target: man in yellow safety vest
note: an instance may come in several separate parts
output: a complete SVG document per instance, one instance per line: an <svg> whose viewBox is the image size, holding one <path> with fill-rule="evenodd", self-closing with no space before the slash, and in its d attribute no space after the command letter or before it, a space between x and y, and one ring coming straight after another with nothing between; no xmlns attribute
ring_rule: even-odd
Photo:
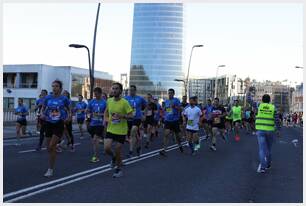
<svg viewBox="0 0 306 206"><path fill-rule="evenodd" d="M274 133L276 128L275 125L275 115L276 113L274 104L270 104L270 97L268 94L264 94L262 98L262 103L260 103L256 117L255 126L256 126L258 143L259 149L259 155L260 163L257 170L258 173L265 173L267 169L271 169L271 149L274 137Z"/></svg>

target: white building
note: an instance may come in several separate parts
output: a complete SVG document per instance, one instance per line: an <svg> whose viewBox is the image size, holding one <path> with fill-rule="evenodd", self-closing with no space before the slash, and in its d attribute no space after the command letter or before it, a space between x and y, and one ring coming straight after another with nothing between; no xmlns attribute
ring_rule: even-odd
<svg viewBox="0 0 306 206"><path fill-rule="evenodd" d="M293 91L292 100L292 107L290 109L291 112L303 112L303 83L301 84L296 86L296 88L294 92Z"/></svg>
<svg viewBox="0 0 306 206"><path fill-rule="evenodd" d="M89 73L88 69L69 66L53 66L41 64L26 64L24 65L4 65L3 70L3 110L10 110L16 107L18 103L18 98L23 98L25 103L29 108L33 109L36 101L42 89L47 89L48 92L52 91L51 86L52 82L56 79L63 81L63 89L68 90L71 94L72 100L77 100L77 95L81 94L85 97L89 97ZM95 86L100 86L107 93L113 80L113 76L105 72L95 71Z"/></svg>
<svg viewBox="0 0 306 206"><path fill-rule="evenodd" d="M245 85L240 80L242 78L237 78L237 76L235 75L222 75L218 76L218 82L217 97L219 97L220 101L222 104L226 104L229 99L232 100L237 98L238 97L242 97L245 93ZM198 96L199 102L200 103L206 103L207 99L213 99L215 95L215 77L194 77L189 80L189 92L190 96L194 96L194 95Z"/></svg>

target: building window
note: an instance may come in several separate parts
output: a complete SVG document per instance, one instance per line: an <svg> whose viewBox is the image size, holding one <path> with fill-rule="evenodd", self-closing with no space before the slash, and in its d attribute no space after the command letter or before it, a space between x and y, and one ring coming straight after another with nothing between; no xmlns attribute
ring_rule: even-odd
<svg viewBox="0 0 306 206"><path fill-rule="evenodd" d="M74 74L72 74L72 79L71 86L72 84L71 91L71 97L76 97L81 94L82 95L86 98L87 97L86 93L89 93L88 86L87 88L89 82L89 78L85 76Z"/></svg>
<svg viewBox="0 0 306 206"><path fill-rule="evenodd" d="M35 107L36 99L34 98L23 98L23 102L25 106L26 104L26 106L29 110L34 111Z"/></svg>
<svg viewBox="0 0 306 206"><path fill-rule="evenodd" d="M13 97L7 98L9 97L4 97L3 100L3 110L6 111L10 111L14 110L14 99Z"/></svg>
<svg viewBox="0 0 306 206"><path fill-rule="evenodd" d="M37 83L38 73L20 73L20 88L37 88Z"/></svg>
<svg viewBox="0 0 306 206"><path fill-rule="evenodd" d="M3 73L3 88L15 88L16 73Z"/></svg>

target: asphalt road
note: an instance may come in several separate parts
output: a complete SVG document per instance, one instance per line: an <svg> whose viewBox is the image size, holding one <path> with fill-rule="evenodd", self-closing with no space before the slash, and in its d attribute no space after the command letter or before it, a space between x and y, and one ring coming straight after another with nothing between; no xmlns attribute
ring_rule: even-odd
<svg viewBox="0 0 306 206"><path fill-rule="evenodd" d="M59 203L63 202L118 203L124 202L147 203L151 202L160 203L166 202L207 203L246 203L250 202L287 203L299 203L303 201L303 148L302 141L303 133L302 128L283 128L281 133L282 137L276 139L273 146L272 169L263 175L256 172L258 164L258 149L256 136L248 135L243 131L240 142L234 142L232 137L226 144L220 137L217 143L217 152L209 150L209 141L201 140L201 148L195 156L191 156L188 147L184 147L185 151L182 155L171 140L167 158L158 155L161 143L161 136L154 140L149 149L143 149L141 156L128 159L126 155L128 151L128 144L125 145L124 152L125 165L123 169L123 178L112 178L112 171L109 166L110 159L104 156L101 146L101 161L97 163L90 163L91 151L90 137L80 140L76 133L76 152L64 151L58 155L54 177L48 179L43 176L47 168L47 154L46 150L39 152L32 151L37 144L37 138L31 138L24 140L22 145L17 147L4 141L4 202L32 202ZM296 145L292 143L293 139L299 141Z"/></svg>

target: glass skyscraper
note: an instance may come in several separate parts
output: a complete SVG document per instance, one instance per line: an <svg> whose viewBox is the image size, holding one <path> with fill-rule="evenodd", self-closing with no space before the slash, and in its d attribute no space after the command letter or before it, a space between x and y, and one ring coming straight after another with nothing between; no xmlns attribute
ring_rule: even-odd
<svg viewBox="0 0 306 206"><path fill-rule="evenodd" d="M181 97L183 89L183 83L181 82L174 81L174 79L184 79L183 68L183 4L179 3L139 3L134 5L133 33L132 40L131 65L130 72L130 85L137 85L138 95L145 95L149 93L162 98L167 97L167 90L171 88L175 89L176 96Z"/></svg>

